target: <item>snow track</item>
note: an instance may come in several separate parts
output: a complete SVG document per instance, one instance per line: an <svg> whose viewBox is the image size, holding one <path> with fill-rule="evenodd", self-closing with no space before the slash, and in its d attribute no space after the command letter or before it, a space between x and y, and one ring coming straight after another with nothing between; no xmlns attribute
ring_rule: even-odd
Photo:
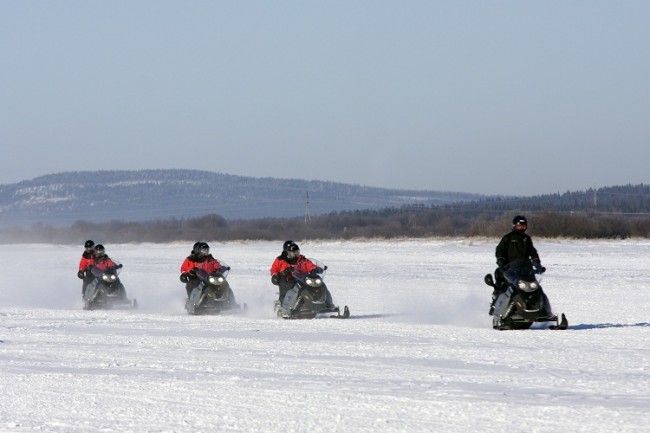
<svg viewBox="0 0 650 433"><path fill-rule="evenodd" d="M556 333L540 329L504 332L492 331L487 313L490 289L482 284L482 274L493 269L494 240L466 240L454 239L387 242L308 242L301 245L303 252L328 264L327 282L337 303L351 306L351 320L282 321L271 316L274 293L266 273L279 245L266 242L211 244L213 252L233 267L229 280L239 301L248 303L250 310L246 316L186 316L182 310L184 292L176 270L190 245L107 245L108 253L126 264L122 276L129 295L139 299L141 311L81 311L79 298L80 282L75 276L80 248L40 245L0 246L0 261L4 269L0 286L0 431L103 432L185 432L208 431L274 432L392 432L545 431L645 432L650 424L650 241L541 241L537 246L548 272L543 284L556 311L568 314L570 330ZM26 283L24 271L30 262L43 264Z"/></svg>

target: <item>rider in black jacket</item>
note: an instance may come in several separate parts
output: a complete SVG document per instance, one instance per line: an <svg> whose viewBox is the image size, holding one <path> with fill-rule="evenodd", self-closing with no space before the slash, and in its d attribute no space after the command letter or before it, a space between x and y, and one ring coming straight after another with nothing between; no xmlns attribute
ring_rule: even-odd
<svg viewBox="0 0 650 433"><path fill-rule="evenodd" d="M541 264L538 253L533 244L531 237L524 232L527 230L527 220L525 216L518 215L513 218L513 228L511 232L503 236L496 248L495 253L498 267L495 271L495 283L492 304L490 311L491 315L494 303L499 293L507 288L506 282L502 272L502 267L518 259L530 260L535 270L540 273L546 270Z"/></svg>
<svg viewBox="0 0 650 433"><path fill-rule="evenodd" d="M519 259L531 260L535 264L539 264L540 261L538 253L533 244L531 237L525 233L527 226L527 219L523 216L518 215L513 220L513 230L509 233L503 236L496 249L496 253L497 265L500 267L504 266L513 261Z"/></svg>

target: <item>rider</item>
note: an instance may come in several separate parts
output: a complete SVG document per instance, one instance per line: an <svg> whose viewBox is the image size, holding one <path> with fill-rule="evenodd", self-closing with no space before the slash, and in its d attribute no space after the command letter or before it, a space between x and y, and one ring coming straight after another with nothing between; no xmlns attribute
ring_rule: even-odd
<svg viewBox="0 0 650 433"><path fill-rule="evenodd" d="M294 284L293 276L291 274L292 265L296 263L296 257L288 258L288 250L291 245L295 245L295 241L288 240L283 243L283 249L281 254L277 256L272 265L270 271L272 284L279 286L279 301L281 304L286 293L292 288Z"/></svg>
<svg viewBox="0 0 650 433"><path fill-rule="evenodd" d="M94 241L88 239L84 244L84 251L80 260L79 265L78 273L77 274L78 278L83 280L82 287L82 296L85 294L86 288L88 284L92 281L92 275L89 271L94 264Z"/></svg>
<svg viewBox="0 0 650 433"><path fill-rule="evenodd" d="M204 242L196 242L189 256L184 261L181 266L181 270L180 281L186 284L186 290L188 299L192 290L199 285L199 281L196 277L195 269L201 269L208 273L213 273L222 270L227 270L228 268L221 265L219 261L214 258L210 253L209 245Z"/></svg>
<svg viewBox="0 0 650 433"><path fill-rule="evenodd" d="M305 273L309 273L315 270L317 266L304 256L300 254L300 250L298 244L291 240L286 240L283 245L283 251L274 261L270 270L272 284L279 286L279 302L282 303L287 292L294 287L295 282L292 273L295 270Z"/></svg>
<svg viewBox="0 0 650 433"><path fill-rule="evenodd" d="M105 248L102 244L98 244L94 246L94 256L93 258L94 262L93 266L100 270L100 271L105 272L110 269L115 268L121 268L122 266L115 263L105 252Z"/></svg>
<svg viewBox="0 0 650 433"><path fill-rule="evenodd" d="M94 262L92 267L102 272L106 272L110 270L122 268L122 264L119 264L114 261L107 255L105 251L105 247L101 244L96 244L94 247L94 254L93 258ZM120 295L123 299L126 299L126 294L125 289L121 282L119 282L118 290Z"/></svg>
<svg viewBox="0 0 650 433"><path fill-rule="evenodd" d="M498 267L495 271L495 283L492 302L490 310L490 315L494 307L494 303L499 293L505 290L507 286L503 272L504 266L516 260L531 260L534 271L538 273L542 273L546 270L541 264L538 253L533 244L531 237L525 233L528 227L526 216L518 215L514 217L512 222L513 226L512 231L503 236L496 248L495 253Z"/></svg>
<svg viewBox="0 0 650 433"><path fill-rule="evenodd" d="M308 274L313 272L320 273L324 271L314 263L301 254L298 244L292 241L286 241L283 246L283 251L281 255L276 258L271 267L271 280L272 284L279 286L280 291L279 296L279 303L286 308L292 308L294 303L299 295L295 280L292 274L295 271L302 274ZM327 291L327 306L333 305L329 291ZM287 301L285 306L285 298Z"/></svg>

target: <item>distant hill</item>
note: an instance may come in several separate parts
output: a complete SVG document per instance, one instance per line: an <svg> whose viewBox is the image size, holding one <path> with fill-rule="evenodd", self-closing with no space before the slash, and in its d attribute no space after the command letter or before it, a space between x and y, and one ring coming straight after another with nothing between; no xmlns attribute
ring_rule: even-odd
<svg viewBox="0 0 650 433"><path fill-rule="evenodd" d="M419 204L428 206L477 199L479 195L447 192L395 190L331 182L287 179L245 177L198 170L140 170L136 171L89 171L52 174L13 184L0 185L0 227L19 226L41 223L56 226L68 225L79 220L98 222L112 220L142 221L160 219L193 217L216 213L227 219L248 219L272 217L293 217L304 215L306 198L309 193L309 211L312 216L332 212L361 209L375 209Z"/></svg>
<svg viewBox="0 0 650 433"><path fill-rule="evenodd" d="M609 238L650 237L650 185L627 185L577 192L530 197L508 198L500 197L450 204L432 205L413 203L390 207L347 210L316 215L306 222L301 216L285 217L270 217L227 220L215 213L209 214L197 207L195 211L205 213L201 216L184 218L146 216L140 221L115 220L108 223L87 220L73 223L66 226L50 224L0 227L0 243L21 243L36 242L77 244L88 238L114 243L129 242L163 242L199 240L292 239L333 239L450 236L486 236L497 237L510 230L513 215L522 213L528 216L531 223L530 232L533 236L588 238ZM348 185L347 203L353 203L349 197L352 192L365 189ZM141 193L130 202L137 206L137 199L153 201ZM268 184L291 182L268 179ZM264 198L260 192L248 196ZM303 196L299 187L296 201ZM298 208L305 202L295 204Z"/></svg>

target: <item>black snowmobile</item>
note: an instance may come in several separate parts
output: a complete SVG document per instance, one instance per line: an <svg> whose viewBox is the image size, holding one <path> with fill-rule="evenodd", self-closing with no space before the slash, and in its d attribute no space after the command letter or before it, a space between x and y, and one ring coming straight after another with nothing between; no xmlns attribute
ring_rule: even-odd
<svg viewBox="0 0 650 433"><path fill-rule="evenodd" d="M93 277L92 281L88 284L83 298L85 310L104 309L124 309L137 308L137 303L136 299L130 300L127 298L125 289L118 276L122 268L122 264L118 264L106 270L102 270L94 265L89 271Z"/></svg>
<svg viewBox="0 0 650 433"><path fill-rule="evenodd" d="M198 280L198 285L191 292L185 307L188 313L192 315L229 313L238 313L246 310L246 304L240 305L236 303L234 294L226 278L231 267L223 265L217 272L209 273L200 269L195 270L195 275Z"/></svg>
<svg viewBox="0 0 650 433"><path fill-rule="evenodd" d="M541 272L535 270L529 260L516 260L501 268L502 278L495 271L496 284L491 274L487 274L484 279L485 283L494 288L496 297L490 310L490 314L493 318L493 328L500 330L527 329L535 322L556 322L550 329L565 329L569 326L565 315L561 313L561 319L552 313L550 303L541 286Z"/></svg>
<svg viewBox="0 0 650 433"><path fill-rule="evenodd" d="M344 306L343 312L333 303L331 295L324 281L324 277L327 267L318 261L313 259L308 259L318 267L311 273L303 273L294 269L292 272L295 282L294 287L286 293L282 302L276 301L274 307L277 316L287 319L312 319L318 316L329 314L329 317L345 319L350 317L350 312L348 306Z"/></svg>

